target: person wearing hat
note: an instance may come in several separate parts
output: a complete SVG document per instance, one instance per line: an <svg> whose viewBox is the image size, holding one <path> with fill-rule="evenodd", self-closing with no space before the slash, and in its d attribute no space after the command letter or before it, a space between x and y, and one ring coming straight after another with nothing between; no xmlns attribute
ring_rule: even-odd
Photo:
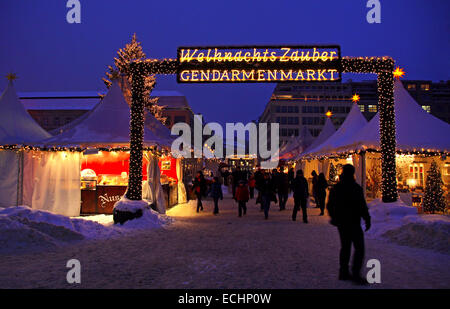
<svg viewBox="0 0 450 309"><path fill-rule="evenodd" d="M339 280L352 280L358 284L367 284L367 280L361 276L361 269L363 262L365 253L364 240L364 234L361 227L361 217L365 222L365 231L369 230L371 226L371 219L369 214L362 187L356 183L354 175L356 170L353 165L345 164L339 181L330 191L327 207L331 219L330 223L337 227L341 241L340 258ZM351 275L348 269L349 265L352 243L355 249Z"/></svg>
<svg viewBox="0 0 450 309"><path fill-rule="evenodd" d="M244 180L240 180L235 193L235 199L238 203L238 214L240 218L242 215L242 212L245 216L247 210L246 205L249 199L249 190L247 185Z"/></svg>

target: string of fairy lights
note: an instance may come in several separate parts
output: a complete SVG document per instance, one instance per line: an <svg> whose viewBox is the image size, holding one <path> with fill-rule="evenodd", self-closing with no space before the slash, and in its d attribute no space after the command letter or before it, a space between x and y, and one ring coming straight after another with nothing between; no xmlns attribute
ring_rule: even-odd
<svg viewBox="0 0 450 309"><path fill-rule="evenodd" d="M380 127L380 140L382 164L382 194L384 202L393 202L397 200L396 166L395 159L396 151L394 99L393 93L394 85L393 73L394 69L394 60L389 57L342 57L341 64L343 73L372 73L377 74L378 79L377 83L379 99ZM127 195L129 199L136 200L141 199L142 190L141 186L142 174L141 163L142 165L142 152L144 117L144 111L142 102L142 98L144 89L143 76L151 74L158 74L167 75L176 73L179 64L176 59L165 59L161 60L149 59L147 60L133 62L130 66L132 77L132 95L133 105L131 109L130 130L130 180Z"/></svg>
<svg viewBox="0 0 450 309"><path fill-rule="evenodd" d="M384 202L393 202L397 200L396 166L396 137L394 102L394 60L389 57L342 57L341 62L342 73L370 73L377 74L377 82L379 102L380 128L380 140L382 171L382 196ZM177 73L179 63L177 59L147 59L147 60L131 62L130 68L132 83L132 100L130 122L130 147L108 148L97 148L102 151L130 151L129 183L126 198L139 201L142 197L142 170L143 150L149 150L158 153L157 148L144 148L143 144L144 128L144 107L143 103L144 87L144 77L153 74L169 75ZM0 149L17 149L57 151L84 151L86 148L74 147L36 147L16 145L0 146ZM408 151L407 154L438 155L449 155L432 152L422 151L414 152ZM337 155L343 157L356 152L349 152Z"/></svg>

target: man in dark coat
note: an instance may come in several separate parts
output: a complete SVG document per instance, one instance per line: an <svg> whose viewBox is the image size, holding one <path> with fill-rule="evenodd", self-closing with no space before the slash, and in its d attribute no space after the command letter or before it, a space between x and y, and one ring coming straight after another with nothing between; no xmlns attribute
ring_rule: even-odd
<svg viewBox="0 0 450 309"><path fill-rule="evenodd" d="M292 188L294 200L294 207L292 217L292 221L296 221L297 212L301 206L301 210L302 208L303 222L308 224L307 217L307 199L309 195L308 188L308 184L306 179L303 174L303 170L298 170L296 176L292 182Z"/></svg>
<svg viewBox="0 0 450 309"><path fill-rule="evenodd" d="M289 182L288 175L282 171L281 170L278 174L277 183L276 182L280 211L285 210L285 207L287 202L289 190Z"/></svg>
<svg viewBox="0 0 450 309"><path fill-rule="evenodd" d="M366 279L362 277L360 273L365 253L363 232L361 228L361 217L365 222L366 231L370 230L371 221L364 195L362 187L356 183L354 176L355 172L355 168L351 164L346 164L340 177L340 181L331 189L327 206L328 211L331 218L330 224L337 226L341 242L339 280L346 280L352 279L355 283L363 284L367 283ZM352 243L355 249L352 268L352 274L350 275L348 267L351 253L351 249Z"/></svg>

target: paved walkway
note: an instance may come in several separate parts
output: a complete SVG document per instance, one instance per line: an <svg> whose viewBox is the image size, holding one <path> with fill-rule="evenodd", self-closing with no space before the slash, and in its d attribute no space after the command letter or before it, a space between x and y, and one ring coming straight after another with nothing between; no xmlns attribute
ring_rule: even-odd
<svg viewBox="0 0 450 309"><path fill-rule="evenodd" d="M310 224L290 221L293 199L289 199L287 210L280 212L277 205L273 205L267 222L253 200L248 203L248 215L238 219L236 203L227 196L221 203L219 216L212 216L212 200L205 201L205 212L195 213L195 201L172 209L167 213L175 218L174 223L165 229L145 231L129 237L84 243L52 251L16 256L0 256L0 288L57 288L74 287L66 283L66 261L72 258L80 259L82 284L76 287L89 288L354 288L353 283L337 281L339 240L336 229L328 223L329 217L318 217L318 209L310 209ZM366 258L380 259L382 283L368 286L364 288L450 288L450 256L426 250L399 246L382 241L368 239L366 243Z"/></svg>

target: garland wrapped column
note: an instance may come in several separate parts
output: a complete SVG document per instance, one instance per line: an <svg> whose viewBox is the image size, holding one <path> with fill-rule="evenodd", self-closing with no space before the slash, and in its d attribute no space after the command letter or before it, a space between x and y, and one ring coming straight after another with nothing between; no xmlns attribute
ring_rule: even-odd
<svg viewBox="0 0 450 309"><path fill-rule="evenodd" d="M142 200L142 171L143 151L144 129L144 100L143 96L144 90L144 77L141 73L139 67L142 63L138 62L133 62L130 66L132 77L132 103L130 108L131 112L130 121L130 152L129 179L128 188L126 193L126 197L131 200Z"/></svg>
<svg viewBox="0 0 450 309"><path fill-rule="evenodd" d="M395 120L394 97L394 89L393 66L391 72L382 72L378 74L378 79L379 113L379 126L382 171L382 184L381 188L382 192L382 199L384 203L395 202L397 199L396 162L396 133Z"/></svg>
<svg viewBox="0 0 450 309"><path fill-rule="evenodd" d="M395 121L394 98L394 78L393 74L394 68L394 60L389 57L357 57L344 57L342 60L342 71L352 73L372 73L377 74L377 78L380 124L379 130L381 154L382 174L382 199L384 203L395 202L397 199L396 164L396 132Z"/></svg>

